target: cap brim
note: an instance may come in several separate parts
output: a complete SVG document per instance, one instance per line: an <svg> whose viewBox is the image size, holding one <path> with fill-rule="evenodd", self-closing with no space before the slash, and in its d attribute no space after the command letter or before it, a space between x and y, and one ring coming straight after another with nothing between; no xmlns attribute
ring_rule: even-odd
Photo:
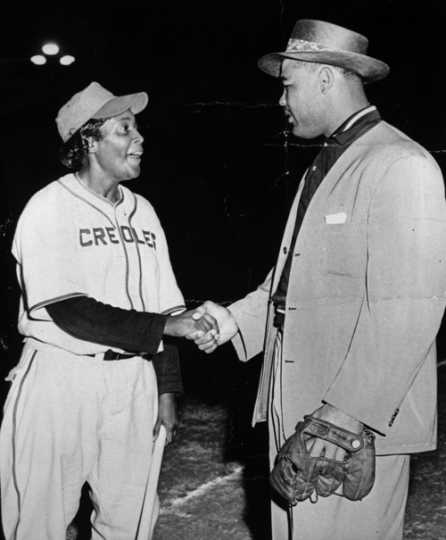
<svg viewBox="0 0 446 540"><path fill-rule="evenodd" d="M387 76L390 70L389 66L385 63L377 59L361 54L335 50L323 50L319 51L285 52L276 52L265 55L259 59L258 66L261 70L270 75L276 77L280 77L281 64L284 59L290 59L332 65L346 69L356 73L367 83L376 81L382 79Z"/></svg>
<svg viewBox="0 0 446 540"><path fill-rule="evenodd" d="M128 110L129 110L136 115L145 109L149 100L148 94L145 92L141 92L122 96L118 96L111 99L106 103L91 117L95 119L105 118L109 118L120 114Z"/></svg>

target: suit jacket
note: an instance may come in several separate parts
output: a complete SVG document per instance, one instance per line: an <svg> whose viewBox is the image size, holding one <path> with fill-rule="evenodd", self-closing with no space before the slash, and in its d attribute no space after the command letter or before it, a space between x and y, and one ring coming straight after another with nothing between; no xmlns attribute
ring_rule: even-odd
<svg viewBox="0 0 446 540"><path fill-rule="evenodd" d="M285 435L290 435L301 418L327 402L356 418L376 431L378 453L406 453L433 449L436 445L436 357L435 340L446 304L446 209L443 178L437 163L425 149L385 122L381 122L351 145L328 172L309 205L296 241L290 275L282 343L282 398ZM239 324L240 333L233 341L240 359L246 360L265 350L265 356L253 418L254 423L266 419L275 330L272 324L271 294L275 291L287 254L293 231L297 206L303 186L301 182L282 240L276 266L257 290L229 307Z"/></svg>

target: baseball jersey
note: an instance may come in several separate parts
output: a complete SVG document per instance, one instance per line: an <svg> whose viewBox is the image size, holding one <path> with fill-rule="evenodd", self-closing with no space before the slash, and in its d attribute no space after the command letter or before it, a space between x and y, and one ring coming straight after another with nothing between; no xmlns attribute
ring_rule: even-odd
<svg viewBox="0 0 446 540"><path fill-rule="evenodd" d="M29 200L19 219L14 237L12 251L17 263L17 273L22 292L20 301L18 329L23 335L78 354L94 354L103 352L110 347L92 342L80 340L63 331L53 322L45 307L51 303L78 296L86 296L119 308L158 313L171 313L184 309L184 299L178 287L171 265L165 235L154 209L147 200L120 184L120 199L115 204L85 187L74 174L67 174L43 188Z"/></svg>

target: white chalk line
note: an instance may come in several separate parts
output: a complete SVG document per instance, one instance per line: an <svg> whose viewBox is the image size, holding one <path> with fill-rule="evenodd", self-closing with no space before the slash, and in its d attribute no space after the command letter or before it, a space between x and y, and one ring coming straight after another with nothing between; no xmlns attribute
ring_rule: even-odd
<svg viewBox="0 0 446 540"><path fill-rule="evenodd" d="M204 495L216 487L228 483L241 477L243 469L243 466L238 466L229 474L223 476L219 476L201 485L184 496L173 499L169 502L167 506L161 508L161 514L174 513L182 517L188 517L189 515L178 510L186 503L194 499Z"/></svg>

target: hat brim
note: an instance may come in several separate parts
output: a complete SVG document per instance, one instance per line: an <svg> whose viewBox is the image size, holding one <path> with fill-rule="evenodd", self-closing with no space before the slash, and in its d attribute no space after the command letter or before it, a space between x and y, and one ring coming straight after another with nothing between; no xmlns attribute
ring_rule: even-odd
<svg viewBox="0 0 446 540"><path fill-rule="evenodd" d="M317 51L287 52L280 52L270 53L260 58L258 62L258 66L261 70L270 75L276 77L280 77L281 64L284 59L290 59L331 65L344 68L358 74L364 81L368 83L380 80L387 76L390 70L389 66L385 63L372 57L358 53L336 50L331 50L326 49Z"/></svg>
<svg viewBox="0 0 446 540"><path fill-rule="evenodd" d="M91 118L100 119L114 117L128 110L129 110L136 115L145 109L149 100L148 94L145 92L138 93L121 96L117 96L112 98L103 105Z"/></svg>

